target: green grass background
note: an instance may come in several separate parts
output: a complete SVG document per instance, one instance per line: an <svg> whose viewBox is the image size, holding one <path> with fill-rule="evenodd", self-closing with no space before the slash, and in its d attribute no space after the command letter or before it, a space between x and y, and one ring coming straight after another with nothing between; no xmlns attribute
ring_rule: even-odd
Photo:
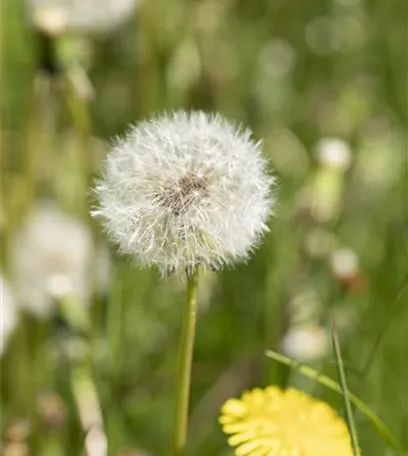
<svg viewBox="0 0 408 456"><path fill-rule="evenodd" d="M406 287L395 301L408 269L407 220L408 181L407 162L407 4L401 0L314 0L307 2L272 0L145 1L127 23L107 36L86 37L90 52L86 68L97 95L89 107L89 120L80 105L70 110L64 86L53 78L50 93L34 91L41 52L38 36L30 24L22 0L5 0L2 5L2 252L2 270L8 272L7 244L36 198L51 197L66 210L88 221L85 214L89 191L81 170L90 124L93 137L99 139L93 151L92 175L96 175L110 137L122 133L128 124L158 112L180 108L215 110L252 128L256 137L262 139L278 182L276 213L264 242L248 264L205 277L200 296L209 296L200 311L194 359L190 432L190 453L196 455L231 455L216 419L223 399L240 394L242 389L274 383L300 387L323 399L343 413L342 398L265 358L265 349L280 350L279 342L288 320L288 303L306 290L313 290L322 306L318 319L326 324L333 310L353 314L354 326L340 339L350 388L379 415L408 449L408 311ZM107 296L93 300L91 332L85 343L104 416L110 455L119 456L127 449L143 449L153 455L166 455L170 449L176 355L184 287L174 277L163 281L155 271L140 270L128 259L118 257L112 248L113 263ZM4 441L11 424L22 417L30 420L29 446L31 455L84 455L83 440L69 379L72 365L63 348L74 336L56 321L39 322L24 315L1 362L1 425ZM341 178L340 209L334 218L321 223L300 208L301 197L320 171L315 152L316 143L328 135L342 138L352 147L352 163ZM308 237L315 228L327 230L339 245L351 248L359 256L363 286L355 288L342 285L333 274L327 258L313 258L305 248ZM35 405L38 393L48 389L60 394L68 414L61 426L47 428ZM394 455L364 416L357 411L354 418L364 456ZM332 353L316 367L334 378L338 378ZM361 376L361 370L381 334L369 370ZM69 40L62 48L77 55ZM316 197L325 196L331 188L322 187ZM57 113L51 123L47 112Z"/></svg>

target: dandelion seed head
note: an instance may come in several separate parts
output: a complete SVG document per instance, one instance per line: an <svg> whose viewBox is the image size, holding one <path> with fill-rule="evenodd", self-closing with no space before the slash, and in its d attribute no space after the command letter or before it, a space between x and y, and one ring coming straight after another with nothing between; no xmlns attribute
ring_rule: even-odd
<svg viewBox="0 0 408 456"><path fill-rule="evenodd" d="M141 0L29 0L33 23L40 29L51 35L57 35L66 31L94 32L109 32L131 17L133 11Z"/></svg>
<svg viewBox="0 0 408 456"><path fill-rule="evenodd" d="M42 202L35 206L23 225L16 233L11 241L10 256L10 264L16 287L17 297L22 307L37 317L46 318L53 312L54 301L70 295L78 305L88 305L91 289L89 278L89 264L93 253L91 232L89 228L81 222L65 213L52 203ZM107 258L95 253L103 260L98 266L97 277L106 264ZM96 285L103 287L102 282Z"/></svg>
<svg viewBox="0 0 408 456"><path fill-rule="evenodd" d="M276 456L352 456L353 452L351 447L350 438L346 424L329 405L293 388L282 390L276 387L269 387L263 390L258 388L244 393L240 399L229 399L222 407L220 420L224 433L230 436L228 440L229 445L235 447L235 455L240 456L257 456L261 455Z"/></svg>
<svg viewBox="0 0 408 456"><path fill-rule="evenodd" d="M267 230L266 222L272 208L271 187L275 180L266 173L267 164L262 155L260 144L253 141L249 130L241 130L218 115L199 112L188 113L181 111L141 123L130 130L124 138L117 140L105 162L102 179L97 183L95 191L99 204L92 214L100 218L108 234L122 252L136 256L143 266L155 265L164 273L202 265L215 270L236 260L245 260Z"/></svg>

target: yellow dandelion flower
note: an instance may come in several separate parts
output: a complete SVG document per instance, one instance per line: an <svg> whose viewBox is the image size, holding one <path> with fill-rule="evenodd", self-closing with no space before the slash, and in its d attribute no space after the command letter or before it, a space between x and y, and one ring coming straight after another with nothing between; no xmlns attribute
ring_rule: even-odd
<svg viewBox="0 0 408 456"><path fill-rule="evenodd" d="M282 390L277 387L269 387L264 390L258 388L244 393L240 399L229 399L222 407L220 420L224 433L230 436L228 440L229 445L236 448L234 453L238 456L353 456L349 432L345 422L329 405L293 388Z"/></svg>

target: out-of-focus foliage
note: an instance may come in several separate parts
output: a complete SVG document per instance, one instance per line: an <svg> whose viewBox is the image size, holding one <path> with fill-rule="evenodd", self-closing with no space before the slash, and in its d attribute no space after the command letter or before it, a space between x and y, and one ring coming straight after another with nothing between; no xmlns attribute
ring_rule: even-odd
<svg viewBox="0 0 408 456"><path fill-rule="evenodd" d="M196 455L230 455L216 417L224 400L256 385L295 386L321 398L343 413L342 398L264 357L265 349L284 350L336 379L336 371L327 333L332 316L339 330L350 390L371 406L407 448L408 309L406 288L400 288L408 269L407 220L407 6L404 1L318 0L307 2L268 0L234 0L170 1L144 0L125 24L105 35L69 35L50 38L35 30L23 0L4 0L1 15L3 29L1 262L3 272L18 303L20 277L13 266L13 240L39 201L47 199L91 227L97 251L104 251L104 236L87 215L92 199L88 185L98 173L111 137L122 133L130 123L159 112L181 108L215 110L252 128L256 137L262 139L274 174L278 177L277 210L264 243L247 265L202 277L198 326L194 361L190 429L190 453ZM163 281L156 271L142 270L112 250L110 266L96 267L107 263L106 254L92 254L88 260L89 278L95 291L91 304L80 309L65 297L76 299L64 268L74 260L61 249L34 253L27 248L27 263L56 267L46 284L56 304L52 312L42 320L20 309L18 324L2 349L1 386L2 447L5 454L78 456L108 438L108 455L166 454L171 435L176 354L184 292L183 281L173 277ZM363 454L374 456L394 455L364 417L357 412L355 418ZM97 431L85 435L91 424Z"/></svg>

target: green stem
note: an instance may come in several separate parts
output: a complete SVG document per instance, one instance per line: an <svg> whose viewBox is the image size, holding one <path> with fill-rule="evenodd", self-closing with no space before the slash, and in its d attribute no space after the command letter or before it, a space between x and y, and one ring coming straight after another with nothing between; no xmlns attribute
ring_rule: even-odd
<svg viewBox="0 0 408 456"><path fill-rule="evenodd" d="M71 373L71 386L76 405L79 418L84 436L87 436L91 430L97 431L100 438L100 444L102 447L97 454L107 454L107 441L104 426L103 418L97 388L92 375L92 369L90 365L90 361L85 357L72 360ZM92 456L95 452L92 441L85 438L84 446L86 456Z"/></svg>
<svg viewBox="0 0 408 456"><path fill-rule="evenodd" d="M335 355L338 372L340 383L342 390L346 414L346 419L348 426L350 434L353 451L354 456L359 456L360 454L359 446L356 428L350 401L348 388L344 368L339 341L337 335L335 328L335 324L332 319L331 326L332 342Z"/></svg>
<svg viewBox="0 0 408 456"><path fill-rule="evenodd" d="M73 74L74 70L82 71L85 76L85 71L80 68L76 68L66 71L66 102L72 121L74 127L81 140L81 148L80 153L81 165L83 176L83 185L87 192L92 185L93 174L92 165L92 125L89 102L81 97L73 82L74 78ZM88 218L92 228L95 229L95 223L89 214L91 205L88 197L85 209Z"/></svg>
<svg viewBox="0 0 408 456"><path fill-rule="evenodd" d="M185 455L187 436L187 429L191 375L196 322L197 308L197 294L198 274L196 269L191 275L187 273L187 300L182 331L176 389L176 405L174 427L174 441L173 456L181 456Z"/></svg>
<svg viewBox="0 0 408 456"><path fill-rule="evenodd" d="M90 190L93 184L92 141L92 132L93 128L89 101L80 93L81 91L75 84L76 74L80 74L84 79L87 78L85 70L79 66L75 66L65 70L65 92L66 104L71 117L72 123L81 141L81 146L79 151L80 157L80 167L82 175L83 187L80 193L87 195L81 208L92 233L92 253L90 256L91 260L88 266L88 271L89 281L91 285L91 300L94 300L97 287L97 266L96 261L98 250L100 246L100 240L98 226L94 218L90 215L92 207L92 203L90 194ZM94 324L92 327L95 337L101 337L100 330L102 324L102 309L100 300L95 300L91 309Z"/></svg>
<svg viewBox="0 0 408 456"><path fill-rule="evenodd" d="M100 436L102 445L107 445L106 435L97 386L93 378L92 367L92 361L89 355L90 346L88 339L78 339L78 349L74 351L69 351L70 367L70 376L71 386L84 436L88 434L90 430L96 429ZM80 332L84 333L89 337L90 322L86 313L82 307L78 306L71 297L66 297L65 299L61 299L59 305L61 312L73 334ZM85 455L92 456L93 452L90 447L91 443L85 438ZM97 454L106 454L105 449L104 450Z"/></svg>

